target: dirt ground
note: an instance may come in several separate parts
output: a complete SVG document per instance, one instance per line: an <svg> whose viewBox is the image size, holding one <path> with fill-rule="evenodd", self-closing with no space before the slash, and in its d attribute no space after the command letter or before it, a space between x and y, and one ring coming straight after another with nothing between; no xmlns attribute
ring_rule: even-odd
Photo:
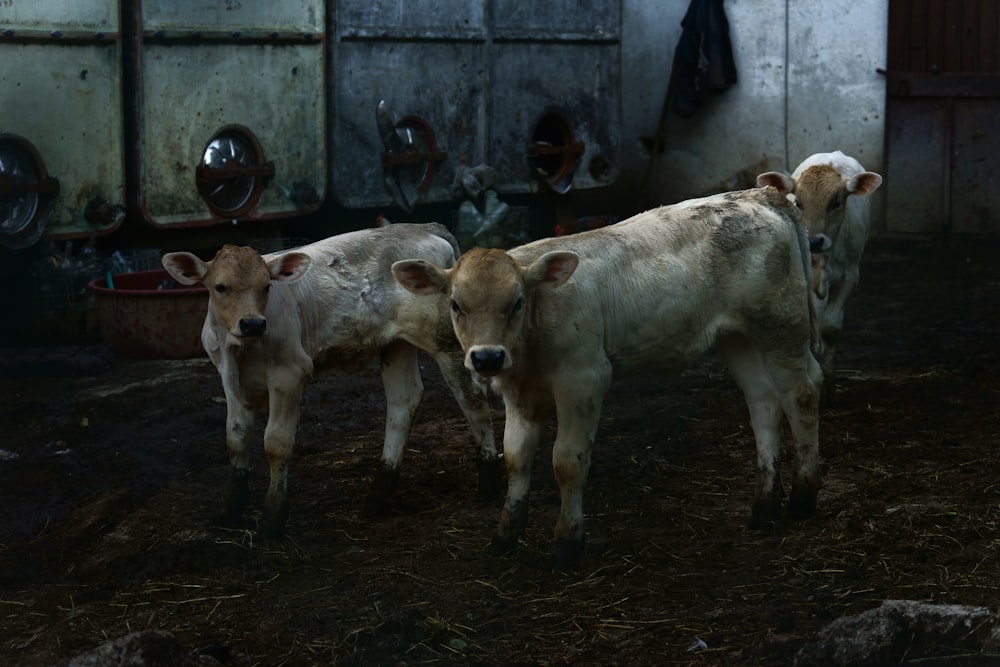
<svg viewBox="0 0 1000 667"><path fill-rule="evenodd" d="M224 439L225 408L219 379L208 360L166 361L118 360L111 371L95 376L1 380L0 388L0 665L60 665L110 639L147 628L171 631L193 656L210 657L224 665L790 665L797 650L831 620L895 599L991 606L1000 601L1000 364L996 350L1000 327L999 243L874 240L868 248L859 289L849 304L833 404L821 412L821 452L828 468L816 518L756 532L747 528L753 483L753 443L743 399L721 365L710 361L668 382L632 381L615 385L607 401L585 499L588 537L580 572L560 575L549 567L549 546L558 500L545 446L535 467L529 528L518 551L503 559L485 552L502 503L476 501L471 437L433 364L423 363L426 391L390 516L373 520L361 516L363 500L381 448L383 403L378 372L319 376L307 391L290 478L291 513L288 537L262 544L252 532L215 528L227 466ZM261 447L251 473L251 509L259 512L267 480ZM907 659L954 653L954 647L922 645L916 637ZM496 403L497 433L502 433L502 409Z"/></svg>

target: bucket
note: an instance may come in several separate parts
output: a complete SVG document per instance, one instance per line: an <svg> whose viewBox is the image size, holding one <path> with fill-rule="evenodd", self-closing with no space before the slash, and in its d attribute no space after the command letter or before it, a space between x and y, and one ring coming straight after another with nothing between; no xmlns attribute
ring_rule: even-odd
<svg viewBox="0 0 1000 667"><path fill-rule="evenodd" d="M95 293L98 324L102 339L122 355L141 358L174 359L198 357L206 354L201 343L201 332L208 308L208 290L202 285L189 286L177 284L164 269L112 275L110 289L106 277L90 281L87 287Z"/></svg>

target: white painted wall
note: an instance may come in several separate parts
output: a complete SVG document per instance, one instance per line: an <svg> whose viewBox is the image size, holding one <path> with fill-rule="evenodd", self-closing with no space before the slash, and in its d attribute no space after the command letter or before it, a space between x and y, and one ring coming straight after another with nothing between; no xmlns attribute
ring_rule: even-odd
<svg viewBox="0 0 1000 667"><path fill-rule="evenodd" d="M711 96L694 116L685 119L669 112L664 153L659 156L649 189L640 208L637 194L649 157L642 140L654 136L669 79L672 59L688 4L686 0L623 0L622 51L622 141L618 183L607 191L577 193L576 208L627 215L644 208L720 191L753 186L757 172L773 169L790 171L809 154L839 149L859 159L867 169L884 173L883 154L885 103L884 79L875 69L885 67L888 9L886 0L729 0L725 2L739 81L723 93ZM880 228L881 205L875 201L873 228Z"/></svg>

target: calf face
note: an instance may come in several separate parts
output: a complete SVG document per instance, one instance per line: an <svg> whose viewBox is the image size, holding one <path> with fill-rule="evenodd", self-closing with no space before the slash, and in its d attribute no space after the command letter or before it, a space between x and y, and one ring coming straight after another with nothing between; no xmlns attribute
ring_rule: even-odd
<svg viewBox="0 0 1000 667"><path fill-rule="evenodd" d="M467 369L485 377L497 375L511 367L525 324L525 301L535 289L558 287L571 277L578 264L578 256L571 252L549 252L523 269L504 250L474 248L461 256L453 269L446 270L418 260L398 261L392 268L395 277L405 288L416 294L427 294L440 291L448 295L454 331L465 353L465 365Z"/></svg>
<svg viewBox="0 0 1000 667"><path fill-rule="evenodd" d="M303 275L309 264L309 256L298 252L289 252L266 261L253 248L226 244L211 261L206 262L191 253L183 252L167 253L163 258L163 266L179 282L187 285L202 283L208 288L210 297L209 312L227 333L227 343L239 345L263 336L267 329L266 309L271 281L295 281Z"/></svg>
<svg viewBox="0 0 1000 667"><path fill-rule="evenodd" d="M831 165L817 165L807 169L800 175L795 184L796 204L803 214L803 220L810 237L823 236L830 239L838 238L845 217L847 198L851 196L867 196L874 192L881 184L881 176L872 172L861 172L846 179Z"/></svg>
<svg viewBox="0 0 1000 667"><path fill-rule="evenodd" d="M768 172L758 175L757 182L760 187L770 185L787 194L792 194L796 206L802 213L803 223L811 239L823 242L822 251L831 249L833 239L838 239L846 214L847 197L852 196L869 196L881 185L882 179L878 173L863 171L846 177L832 164L822 164L809 167L802 172L797 179L777 172Z"/></svg>

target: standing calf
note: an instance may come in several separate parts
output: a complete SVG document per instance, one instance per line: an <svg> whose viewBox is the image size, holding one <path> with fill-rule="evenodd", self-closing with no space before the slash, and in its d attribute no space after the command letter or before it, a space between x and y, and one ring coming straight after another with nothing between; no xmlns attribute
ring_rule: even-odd
<svg viewBox="0 0 1000 667"><path fill-rule="evenodd" d="M395 489L404 448L423 392L417 350L424 350L435 360L471 426L477 449L480 494L489 498L500 491L504 467L496 451L487 397L463 368L463 353L451 330L447 299L417 299L400 287L389 271L394 261L415 256L448 267L457 257L457 246L443 225L399 225L338 235L293 251L261 255L251 248L227 245L208 263L188 252L173 252L162 257L165 269L183 284L204 283L210 295L202 336L203 346L220 373L227 403L226 440L232 468L225 495L224 524L239 526L248 500L249 441L253 432L254 410L267 407L269 414L263 442L271 473L260 531L265 537L282 533L288 514L287 478L304 387L316 367L324 365L350 372L365 368L379 354L387 404L385 438L380 467L376 473L365 509L370 513L381 512Z"/></svg>
<svg viewBox="0 0 1000 667"><path fill-rule="evenodd" d="M869 234L870 201L866 198L877 190L883 180L879 174L865 170L857 160L839 151L831 153L817 153L804 160L790 176L775 172L767 172L758 176L757 181L760 186L770 185L793 195L794 202L802 213L803 222L814 245L828 256L820 261L826 273L816 284L829 290L825 295L816 294L815 302L822 342L821 365L824 373L826 397L831 397L834 386L834 355L843 325L844 307L848 297L859 282L861 257Z"/></svg>
<svg viewBox="0 0 1000 667"><path fill-rule="evenodd" d="M508 475L508 493L491 550L500 555L512 550L526 527L532 458L545 422L554 415L559 423L551 461L561 494L561 506L554 532L555 566L568 569L578 565L584 538L583 493L603 400L614 378L631 375L676 373L713 349L722 355L745 396L757 446L757 481L752 513L754 526L780 517L783 492L778 463L782 415L790 422L796 453L788 515L801 518L814 512L821 482L817 417L821 371L811 352L812 309L807 287L809 251L797 212L787 198L772 187L697 199L648 211L615 225L580 234L540 240L507 251L471 249L450 269L419 258L394 264L393 272L399 282L417 294L447 295L455 332L465 352L465 367L490 380L505 402L504 458Z"/></svg>

